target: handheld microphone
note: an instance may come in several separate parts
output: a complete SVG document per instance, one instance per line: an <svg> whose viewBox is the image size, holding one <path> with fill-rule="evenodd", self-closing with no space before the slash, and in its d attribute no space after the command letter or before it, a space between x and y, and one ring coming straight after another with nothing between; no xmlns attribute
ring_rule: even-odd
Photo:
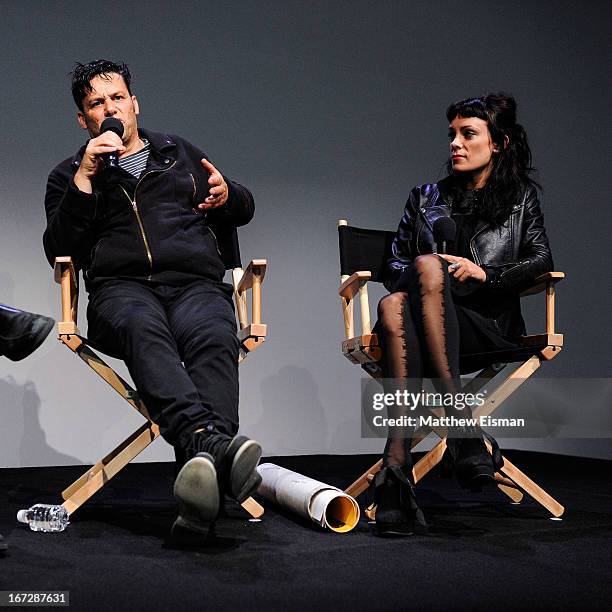
<svg viewBox="0 0 612 612"><path fill-rule="evenodd" d="M123 123L119 120L110 116L104 120L101 125L100 133L110 131L116 134L121 138L123 136L124 128ZM118 168L118 151L107 153L101 156L103 160L108 168Z"/></svg>
<svg viewBox="0 0 612 612"><path fill-rule="evenodd" d="M446 254L447 252L447 243L455 241L456 233L456 224L452 218L444 216L436 220L433 225L433 235L436 245L437 253Z"/></svg>

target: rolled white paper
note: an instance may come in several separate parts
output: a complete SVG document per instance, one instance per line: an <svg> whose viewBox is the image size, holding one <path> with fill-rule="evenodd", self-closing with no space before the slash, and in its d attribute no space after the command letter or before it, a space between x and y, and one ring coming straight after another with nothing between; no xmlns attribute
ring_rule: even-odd
<svg viewBox="0 0 612 612"><path fill-rule="evenodd" d="M341 533L351 531L359 521L360 511L358 504L353 498L337 488L295 472L270 463L258 465L258 471L262 478L262 482L258 490L258 494L268 501L276 504L312 521L322 527Z"/></svg>

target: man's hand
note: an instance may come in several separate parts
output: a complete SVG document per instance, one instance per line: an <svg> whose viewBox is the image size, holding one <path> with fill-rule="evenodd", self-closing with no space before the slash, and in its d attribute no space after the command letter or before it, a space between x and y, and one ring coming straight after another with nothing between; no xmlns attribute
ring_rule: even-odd
<svg viewBox="0 0 612 612"><path fill-rule="evenodd" d="M482 283L486 281L486 272L469 259L452 255L438 253L438 256L451 263L448 269L450 274L460 282L463 283L469 279L472 278Z"/></svg>
<svg viewBox="0 0 612 612"><path fill-rule="evenodd" d="M92 186L91 181L103 165L103 162L100 156L106 153L111 153L116 151L120 154L124 153L126 149L120 137L111 131L107 131L92 139L88 143L82 158L79 168L75 174L74 181L79 190L88 193L92 193Z"/></svg>
<svg viewBox="0 0 612 612"><path fill-rule="evenodd" d="M208 180L209 188L209 195L203 202L198 205L198 208L202 210L210 210L225 205L227 201L229 193L227 184L219 171L207 160L203 158L200 162L204 168L210 175Z"/></svg>

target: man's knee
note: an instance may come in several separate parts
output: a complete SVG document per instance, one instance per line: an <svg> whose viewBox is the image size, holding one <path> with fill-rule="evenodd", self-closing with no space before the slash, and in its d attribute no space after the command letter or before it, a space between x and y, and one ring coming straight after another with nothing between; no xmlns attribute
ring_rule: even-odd
<svg viewBox="0 0 612 612"><path fill-rule="evenodd" d="M114 332L124 338L135 337L144 337L159 334L161 329L163 331L167 330L167 325L161 313L151 309L148 305L135 303L119 306L111 313L99 313L107 322Z"/></svg>
<svg viewBox="0 0 612 612"><path fill-rule="evenodd" d="M221 347L225 347L237 350L239 342L237 336L235 324L229 325L225 322L214 326L209 329L208 336L212 344Z"/></svg>
<svg viewBox="0 0 612 612"><path fill-rule="evenodd" d="M239 343L236 331L235 321L230 322L220 319L204 326L200 325L194 326L191 330L182 332L183 340L187 349L191 351L196 350L212 350L227 351L237 355L239 348Z"/></svg>

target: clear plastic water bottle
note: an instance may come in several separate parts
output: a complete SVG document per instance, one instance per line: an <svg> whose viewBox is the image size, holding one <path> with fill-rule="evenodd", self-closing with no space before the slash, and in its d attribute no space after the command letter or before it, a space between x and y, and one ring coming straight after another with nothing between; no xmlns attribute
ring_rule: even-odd
<svg viewBox="0 0 612 612"><path fill-rule="evenodd" d="M69 516L66 510L62 505L37 504L27 509L18 510L17 519L20 523L28 524L32 531L51 532L59 532L64 531L69 524Z"/></svg>

